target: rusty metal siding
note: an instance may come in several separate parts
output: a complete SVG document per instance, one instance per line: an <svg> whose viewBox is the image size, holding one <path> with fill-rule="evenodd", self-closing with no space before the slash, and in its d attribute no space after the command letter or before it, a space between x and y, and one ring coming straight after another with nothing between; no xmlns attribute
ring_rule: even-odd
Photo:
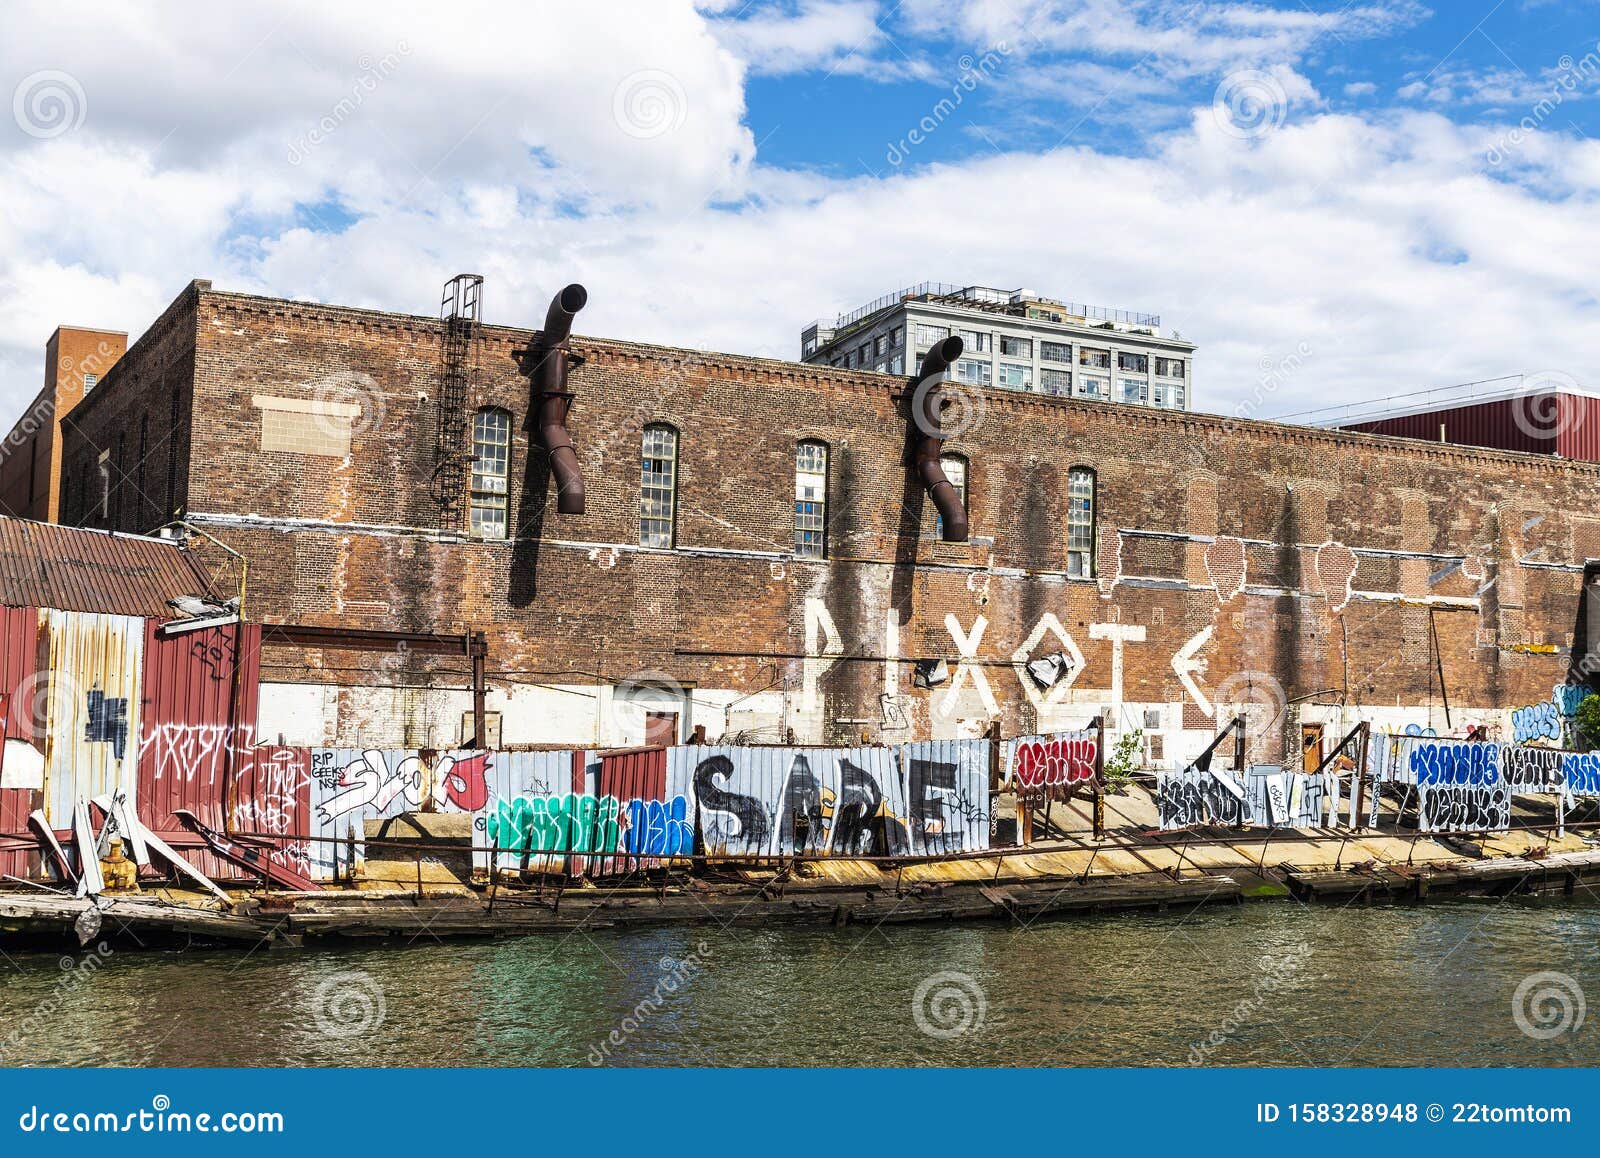
<svg viewBox="0 0 1600 1158"><path fill-rule="evenodd" d="M191 552L168 540L61 526L0 517L0 604L10 607L34 607L120 615L167 617L173 613L166 601L181 595L202 595L215 598L233 594L216 592L205 570Z"/></svg>
<svg viewBox="0 0 1600 1158"><path fill-rule="evenodd" d="M309 749L266 746L238 751L232 802L231 832L272 839L276 846L269 855L272 862L308 876L314 876L313 845L304 838L312 829Z"/></svg>
<svg viewBox="0 0 1600 1158"><path fill-rule="evenodd" d="M238 870L201 851L205 844L184 829L173 816L174 809L188 809L210 828L225 830L229 775L237 753L253 746L259 691L260 626L237 624L162 637L154 620L144 620L137 806L142 822L176 847L190 852L198 868L209 875L234 876Z"/></svg>
<svg viewBox="0 0 1600 1158"><path fill-rule="evenodd" d="M33 748L35 690L38 685L39 614L34 608L0 608L0 693L5 694L7 715L4 733L10 759L0 766L0 836L15 835L28 839L28 816L42 804L42 779L31 769L26 759ZM0 872L24 878L37 868L39 858L28 849L0 850Z"/></svg>
<svg viewBox="0 0 1600 1158"><path fill-rule="evenodd" d="M45 749L45 812L54 829L69 828L75 800L126 790L130 800L137 800L137 781L144 621L138 617L51 610L46 613L49 638Z"/></svg>

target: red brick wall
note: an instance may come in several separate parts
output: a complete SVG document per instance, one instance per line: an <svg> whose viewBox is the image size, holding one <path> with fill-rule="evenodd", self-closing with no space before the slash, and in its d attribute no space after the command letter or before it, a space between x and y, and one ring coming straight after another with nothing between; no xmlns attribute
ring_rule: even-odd
<svg viewBox="0 0 1600 1158"><path fill-rule="evenodd" d="M984 392L981 416L946 447L971 459L972 542L953 546L932 538L932 508L906 479L901 381L884 376L578 337L570 423L587 479L588 514L560 516L522 429L528 389L511 356L528 332L485 328L469 407L504 406L515 415L510 518L527 536L515 544L441 535L431 493L441 327L428 320L192 290L193 326L138 343L68 445L68 457L106 441L189 372L183 333L193 333L193 421L183 466L190 514L251 559L251 617L369 627L489 632L492 669L509 681L612 682L648 670L707 688L790 691L802 739L881 736L886 613L899 612L899 658L958 657L946 616L965 634L986 621L977 653L1007 733L1044 725L1011 667L1013 652L1052 614L1085 658L1074 688L1087 704L1111 702L1116 633L1145 633L1122 644L1122 701L1184 705L1187 726L1211 726L1173 667L1186 644L1206 666L1196 678L1207 697L1249 702L1272 679L1286 698L1383 706L1439 704L1435 633L1451 702L1461 708L1509 708L1543 700L1567 669L1565 650L1574 632L1583 559L1600 555L1600 466L1103 404ZM361 406L348 459L262 450L258 395ZM681 431L677 551L638 550L639 427L656 420ZM809 437L831 445L828 563L791 559L794 444ZM1100 575L1089 581L1065 578L1065 475L1075 463L1098 472ZM820 678L820 711L801 712L807 600L821 601L847 655ZM913 690L904 664L896 685L919 735L947 689ZM972 727L989 713L969 685L956 714ZM321 659L278 656L285 672ZM1033 655L1065 647L1048 636Z"/></svg>

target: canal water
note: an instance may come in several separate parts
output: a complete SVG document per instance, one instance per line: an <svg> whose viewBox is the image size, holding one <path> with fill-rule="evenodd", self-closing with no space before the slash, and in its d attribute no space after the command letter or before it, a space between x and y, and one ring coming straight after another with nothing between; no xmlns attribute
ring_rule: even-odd
<svg viewBox="0 0 1600 1158"><path fill-rule="evenodd" d="M697 928L390 948L198 953L117 951L66 972L58 955L14 954L0 961L0 1051L6 1064L98 1064L160 1066L629 1065L1564 1065L1600 1063L1600 1025L1589 1024L1585 994L1600 998L1600 907L1494 903L1365 910L1309 909L1293 903L1264 903L1178 915L1125 915L1041 922L1023 930L998 923L825 931Z"/></svg>

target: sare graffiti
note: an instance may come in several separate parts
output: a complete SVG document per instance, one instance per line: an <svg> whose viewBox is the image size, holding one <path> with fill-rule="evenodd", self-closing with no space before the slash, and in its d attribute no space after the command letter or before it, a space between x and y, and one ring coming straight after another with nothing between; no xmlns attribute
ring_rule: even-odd
<svg viewBox="0 0 1600 1158"><path fill-rule="evenodd" d="M683 748L671 750L668 772L669 789L693 794L706 853L721 855L928 855L988 847L987 741L954 741L902 745L896 748L810 749Z"/></svg>

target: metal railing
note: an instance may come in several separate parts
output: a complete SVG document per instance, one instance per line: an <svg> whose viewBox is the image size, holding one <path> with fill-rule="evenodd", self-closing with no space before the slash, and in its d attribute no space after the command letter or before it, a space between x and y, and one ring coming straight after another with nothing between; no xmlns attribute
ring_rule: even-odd
<svg viewBox="0 0 1600 1158"><path fill-rule="evenodd" d="M1000 305L1022 304L1027 302L1055 308L1072 317L1096 321L1107 321L1137 326L1160 327L1160 315L1063 301L1041 297L1019 297L1019 292L974 285L964 286L948 283L925 281L884 295L848 313L839 315L833 324L836 335L862 319L910 298L959 298L979 304Z"/></svg>

